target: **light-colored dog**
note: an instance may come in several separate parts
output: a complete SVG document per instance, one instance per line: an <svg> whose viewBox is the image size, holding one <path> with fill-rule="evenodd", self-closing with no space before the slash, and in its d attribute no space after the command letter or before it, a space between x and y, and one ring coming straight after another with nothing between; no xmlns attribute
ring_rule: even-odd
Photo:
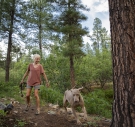
<svg viewBox="0 0 135 127"><path fill-rule="evenodd" d="M66 116L67 114L67 104L69 103L72 109L72 111L74 115L77 122L77 124L81 124L81 123L77 115L76 116L75 108L80 106L80 108L81 106L84 113L84 119L87 120L87 115L86 108L85 107L83 98L80 93L80 90L84 88L79 88L77 89L66 90L64 96L63 101L63 105L66 111Z"/></svg>

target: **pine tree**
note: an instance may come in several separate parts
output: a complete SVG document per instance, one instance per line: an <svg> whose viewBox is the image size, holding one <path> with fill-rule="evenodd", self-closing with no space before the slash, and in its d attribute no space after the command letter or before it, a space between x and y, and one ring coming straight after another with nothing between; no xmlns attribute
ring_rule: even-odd
<svg viewBox="0 0 135 127"><path fill-rule="evenodd" d="M9 72L11 60L11 55L13 43L14 45L19 44L18 40L19 36L20 33L21 35L21 24L23 21L23 19L21 17L22 13L21 12L21 7L22 3L20 1L16 0L10 0L6 1L2 1L1 10L2 10L1 13L1 21L0 28L1 38L5 39L6 40L8 41L6 43L8 44L7 53L5 68L6 71L5 76L5 81L9 81Z"/></svg>
<svg viewBox="0 0 135 127"><path fill-rule="evenodd" d="M81 12L84 11L88 11L89 9L83 5L82 5L80 0L58 0L60 1L56 2L55 10L57 11L56 15L53 16L55 17L54 20L56 22L52 22L51 25L53 24L52 28L53 30L61 35L61 43L63 47L63 52L64 56L69 57L70 65L70 71L71 87L73 87L76 85L75 80L74 63L74 58L80 57L80 56L84 55L84 53L81 48L83 47L83 41L82 37L88 33L88 29L85 27L86 28L82 28L81 22L87 20L87 17Z"/></svg>
<svg viewBox="0 0 135 127"><path fill-rule="evenodd" d="M112 121L110 127L135 127L135 13L134 15L135 9L135 1L133 0L126 0L122 1L114 0L109 0L109 6L111 33L112 56L113 57L112 61L113 65L113 78L114 98L112 110Z"/></svg>
<svg viewBox="0 0 135 127"><path fill-rule="evenodd" d="M39 0L38 2L27 2L27 4L22 8L25 8L26 13L27 11L26 15L23 15L23 19L25 20L25 24L24 25L26 34L27 34L26 38L26 42L25 42L27 46L29 46L36 47L40 52L41 57L42 55L43 44L46 44L48 39L49 39L50 35L49 36L49 31L47 27L47 21L48 23L50 19L52 15L51 16L50 10L51 12L50 7L50 5L46 3L46 1ZM27 40L29 37L29 43Z"/></svg>
<svg viewBox="0 0 135 127"><path fill-rule="evenodd" d="M99 18L95 18L94 20L93 27L94 25L93 30L93 31L92 35L89 35L90 39L93 43L92 45L93 49L94 52L99 54L99 51L103 51L105 49L110 49L110 35L109 37L108 32L105 27L102 27L102 22Z"/></svg>

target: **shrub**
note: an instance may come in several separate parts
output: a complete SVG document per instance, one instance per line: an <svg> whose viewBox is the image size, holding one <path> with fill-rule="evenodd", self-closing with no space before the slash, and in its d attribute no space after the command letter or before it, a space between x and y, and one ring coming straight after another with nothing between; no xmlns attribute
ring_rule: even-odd
<svg viewBox="0 0 135 127"><path fill-rule="evenodd" d="M10 82L0 82L0 87L1 91L0 94L0 98L6 98L4 97L9 98L13 98L20 101L24 101L22 97L21 99L21 93L20 92L19 85L14 84L16 83Z"/></svg>
<svg viewBox="0 0 135 127"><path fill-rule="evenodd" d="M87 110L88 114L96 114L101 115L105 117L110 118L111 116L111 103L108 103L110 102L106 99L105 92L102 90L96 90L84 96L85 105Z"/></svg>
<svg viewBox="0 0 135 127"><path fill-rule="evenodd" d="M113 89L108 89L106 90L105 91L105 98L111 103L112 103L113 97Z"/></svg>
<svg viewBox="0 0 135 127"><path fill-rule="evenodd" d="M46 87L41 85L40 94L41 100L42 98L45 102L49 103L56 104L58 103L60 107L61 106L63 105L63 95L64 94L60 93L61 92L57 90L57 91L51 88L46 88Z"/></svg>

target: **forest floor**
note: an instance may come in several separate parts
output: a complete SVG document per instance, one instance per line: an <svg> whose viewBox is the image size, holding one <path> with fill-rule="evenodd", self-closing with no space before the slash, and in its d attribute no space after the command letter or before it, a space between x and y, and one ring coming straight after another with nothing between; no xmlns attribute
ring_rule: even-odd
<svg viewBox="0 0 135 127"><path fill-rule="evenodd" d="M82 125L77 125L77 124L74 117L72 113L69 113L67 118L65 118L65 114L63 109L61 108L59 108L55 105L50 104L46 104L41 106L41 112L39 115L35 115L35 107L34 103L26 113L25 108L25 104L23 104L19 103L15 105L12 111L12 113L6 115L2 115L0 112L0 127L109 127L111 122L111 120L97 115L92 115L88 114L88 120L86 121L83 120L83 113L78 113L77 111L77 115L78 115L80 120L82 123ZM4 103L4 99L1 99L0 101Z"/></svg>

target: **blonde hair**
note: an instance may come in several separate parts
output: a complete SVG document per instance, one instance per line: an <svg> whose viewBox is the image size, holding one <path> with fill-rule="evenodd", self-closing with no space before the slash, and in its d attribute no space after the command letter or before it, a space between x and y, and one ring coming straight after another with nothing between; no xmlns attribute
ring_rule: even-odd
<svg viewBox="0 0 135 127"><path fill-rule="evenodd" d="M33 59L38 58L40 58L40 55L38 54L34 54L33 57Z"/></svg>

